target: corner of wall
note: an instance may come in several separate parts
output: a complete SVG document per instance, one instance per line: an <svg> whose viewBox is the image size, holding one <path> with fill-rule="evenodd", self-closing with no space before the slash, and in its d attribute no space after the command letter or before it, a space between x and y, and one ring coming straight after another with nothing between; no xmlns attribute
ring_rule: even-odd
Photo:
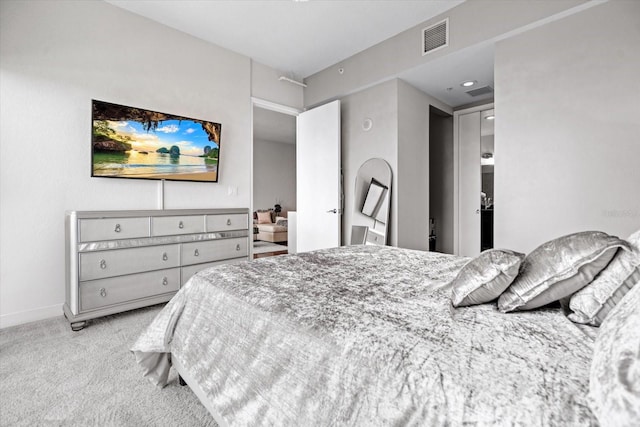
<svg viewBox="0 0 640 427"><path fill-rule="evenodd" d="M304 92L302 87L289 82L278 80L283 74L268 66L255 61L251 59L251 96L257 98L290 107L302 109L304 105Z"/></svg>

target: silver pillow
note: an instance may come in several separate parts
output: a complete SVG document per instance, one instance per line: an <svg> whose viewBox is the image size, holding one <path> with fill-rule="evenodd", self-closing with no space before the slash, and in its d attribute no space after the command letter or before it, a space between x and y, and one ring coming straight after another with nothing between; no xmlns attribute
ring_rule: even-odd
<svg viewBox="0 0 640 427"><path fill-rule="evenodd" d="M522 261L526 255L509 250L497 249L490 249L483 252L477 257L465 264L452 283L452 294L451 299L454 307L465 306L485 303L495 300L511 283L517 275Z"/></svg>
<svg viewBox="0 0 640 427"><path fill-rule="evenodd" d="M605 269L601 271L591 283L573 295L570 300L569 307L572 312L568 317L576 323L589 324L593 326L599 326L610 311L622 298L632 288L640 282L640 230L627 238L633 251L619 251Z"/></svg>
<svg viewBox="0 0 640 427"><path fill-rule="evenodd" d="M594 354L590 372L589 393L589 404L590 408L599 421L602 427L627 427L640 426L640 286L634 286L625 296L611 311L602 324L594 345Z"/></svg>
<svg viewBox="0 0 640 427"><path fill-rule="evenodd" d="M545 243L526 256L522 264L519 275L504 293L499 297L498 306L501 312L507 312L517 310L527 310L543 306L560 299L571 295L591 282L596 275L607 266L619 248L631 249L626 242L616 237L597 231L586 231L572 234L555 239Z"/></svg>

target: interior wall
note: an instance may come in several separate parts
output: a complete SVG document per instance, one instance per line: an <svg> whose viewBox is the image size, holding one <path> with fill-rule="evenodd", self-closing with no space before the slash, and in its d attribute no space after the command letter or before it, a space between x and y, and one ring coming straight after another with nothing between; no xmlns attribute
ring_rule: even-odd
<svg viewBox="0 0 640 427"><path fill-rule="evenodd" d="M302 109L303 105L303 87L284 81L280 81L278 78L284 74L258 62L251 60L251 88L252 96L264 100L285 106Z"/></svg>
<svg viewBox="0 0 640 427"><path fill-rule="evenodd" d="M254 210L273 208L274 204L279 203L284 211L296 211L296 148L295 144L275 142L260 140L254 140L253 181L253 202Z"/></svg>
<svg viewBox="0 0 640 427"><path fill-rule="evenodd" d="M640 227L640 177L638 136L640 132L640 79L640 56L637 51L640 44L640 2L618 1L605 3L498 43L495 52L495 74L496 150L495 189L497 205L495 221L495 246L528 252L547 240L569 233L584 230L601 230L624 238Z"/></svg>
<svg viewBox="0 0 640 427"><path fill-rule="evenodd" d="M219 183L165 182L165 208L250 207L251 166L250 91L252 84L250 59L140 17L101 1L59 1L53 2L33 1L0 2L0 200L0 254L0 325L5 326L62 314L65 287L64 216L66 210L159 209L160 181L90 178L91 99L95 99L214 121L222 123ZM254 84L264 96L275 93L269 79L259 78Z"/></svg>
<svg viewBox="0 0 640 427"><path fill-rule="evenodd" d="M363 89L395 77L400 73L429 63L447 55L488 40L492 40L517 29L553 15L584 4L587 0L494 1L480 0L468 0L463 3L445 12L339 62L306 78L304 82L308 85L304 93L304 102L306 107L317 105L329 99L334 99ZM421 38L423 29L440 21L449 18L450 37L448 47L423 56L421 49ZM337 72L341 68L343 72Z"/></svg>
<svg viewBox="0 0 640 427"><path fill-rule="evenodd" d="M430 153L429 159L430 189L430 205L429 216L435 219L436 251L446 253L453 254L453 193L454 189L453 180L454 176L453 169L453 117L440 114L430 111L429 143Z"/></svg>
<svg viewBox="0 0 640 427"><path fill-rule="evenodd" d="M398 246L411 249L428 250L429 218L429 122L430 98L425 94L401 80L398 80L398 165L395 179L397 183L398 204L399 208L396 212L398 233Z"/></svg>
<svg viewBox="0 0 640 427"><path fill-rule="evenodd" d="M342 98L342 164L344 177L345 207L342 222L344 243L349 244L353 222L355 181L359 167L369 158L380 158L388 162L392 171L391 208L388 232L390 245L416 249L428 249L429 187L429 112L431 104L451 114L452 108L418 90L402 80L395 79ZM368 118L374 123L369 131L363 130L363 121Z"/></svg>
<svg viewBox="0 0 640 427"><path fill-rule="evenodd" d="M351 237L351 227L353 223L353 213L355 208L355 181L359 167L367 160L371 158L380 158L386 161L391 166L393 177L391 192L392 199L390 216L389 241L390 245L397 245L397 152L397 142L398 138L397 127L398 104L397 99L397 81L393 80L360 92L341 98L342 148L342 161L345 204L342 219L342 232L343 244L349 244ZM367 117L374 123L369 131L364 131L362 124Z"/></svg>

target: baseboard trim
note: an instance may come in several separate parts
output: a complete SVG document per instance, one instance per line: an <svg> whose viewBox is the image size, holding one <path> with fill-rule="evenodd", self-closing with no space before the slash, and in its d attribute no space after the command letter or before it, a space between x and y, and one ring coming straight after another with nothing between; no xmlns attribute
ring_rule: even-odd
<svg viewBox="0 0 640 427"><path fill-rule="evenodd" d="M0 329L6 328L32 322L57 317L63 314L62 304L54 304L56 305L47 306L15 313L4 314L0 315Z"/></svg>

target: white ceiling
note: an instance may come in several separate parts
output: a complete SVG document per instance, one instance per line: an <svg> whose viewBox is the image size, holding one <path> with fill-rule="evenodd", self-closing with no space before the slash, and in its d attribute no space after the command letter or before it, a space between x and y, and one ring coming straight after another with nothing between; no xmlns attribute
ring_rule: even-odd
<svg viewBox="0 0 640 427"><path fill-rule="evenodd" d="M112 4L244 55L289 75L302 79L460 4L464 0L314 0L310 1L274 0L147 0L143 1L121 0L105 0Z"/></svg>
<svg viewBox="0 0 640 427"><path fill-rule="evenodd" d="M233 51L240 53L277 70L288 77L300 80L339 62L386 39L459 5L465 0L259 0L105 0L112 4ZM470 48L397 75L416 87L453 107L491 98L492 94L473 98L459 84L466 79L479 81L475 88L487 85L493 86L493 44Z"/></svg>
<svg viewBox="0 0 640 427"><path fill-rule="evenodd" d="M424 65L405 71L398 76L420 90L444 102L451 107L455 107L493 98L493 93L473 97L466 92L487 86L494 87L494 43L484 43L465 49L456 52L429 62ZM462 87L461 83L466 81L476 81L477 83L471 87Z"/></svg>

